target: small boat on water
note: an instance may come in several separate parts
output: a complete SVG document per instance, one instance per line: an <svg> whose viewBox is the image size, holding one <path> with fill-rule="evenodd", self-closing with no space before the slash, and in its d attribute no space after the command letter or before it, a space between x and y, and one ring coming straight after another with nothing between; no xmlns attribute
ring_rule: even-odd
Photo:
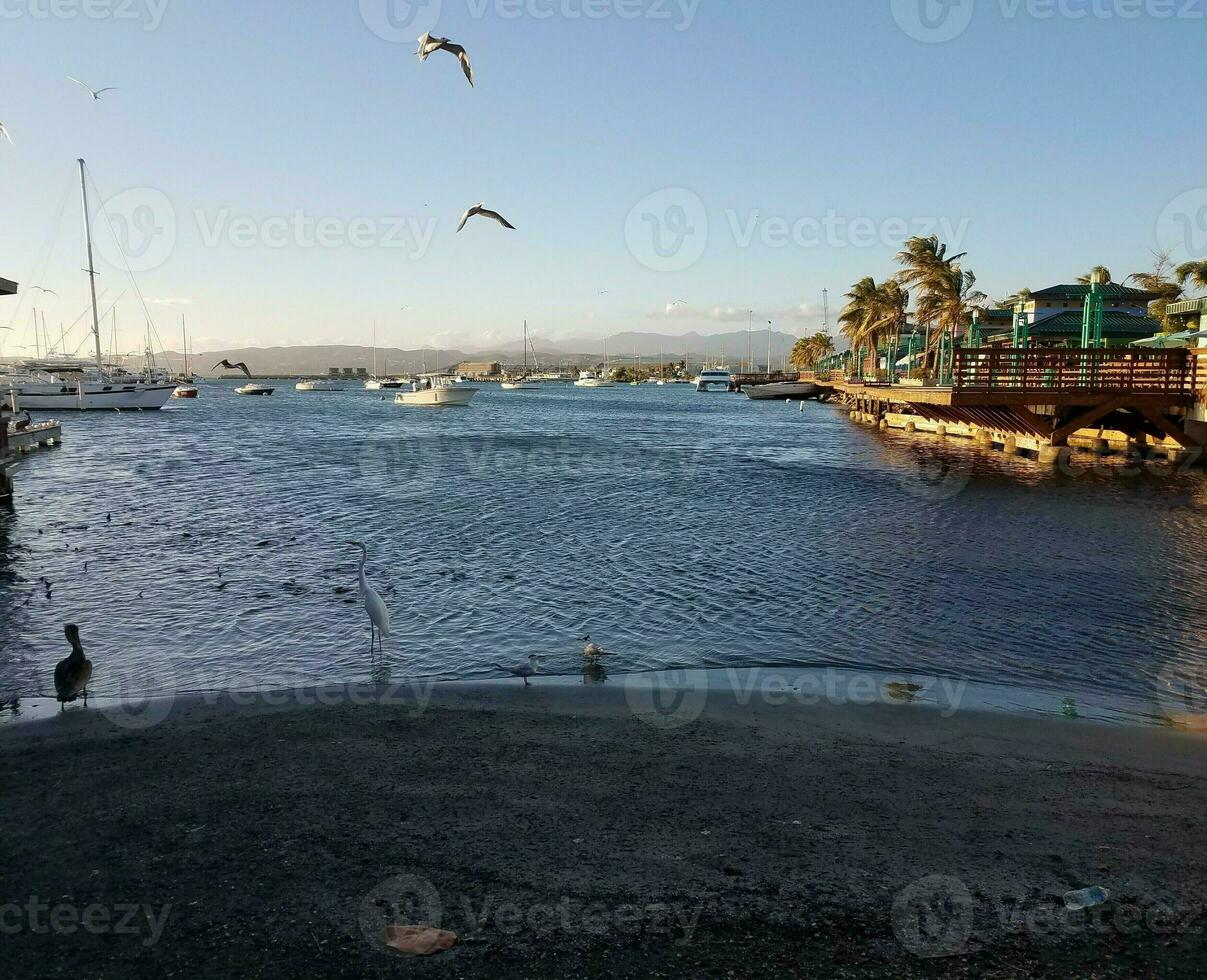
<svg viewBox="0 0 1207 980"><path fill-rule="evenodd" d="M503 391L539 391L543 389L541 383L530 375L528 369L528 358L529 342L527 321L524 325L523 352L524 361L522 375L517 378L511 378L503 382L501 386ZM535 367L539 371L539 362Z"/></svg>
<svg viewBox="0 0 1207 980"><path fill-rule="evenodd" d="M696 380L696 390L700 393L708 393L718 391L727 392L731 390L732 382L732 376L729 370L724 368L703 368Z"/></svg>
<svg viewBox="0 0 1207 980"><path fill-rule="evenodd" d="M183 363L181 372L175 379L177 386L171 396L175 399L198 399L200 390L194 386L194 379L189 364L189 344L186 320L182 314L182 339L183 343L182 354Z"/></svg>
<svg viewBox="0 0 1207 980"><path fill-rule="evenodd" d="M576 387L589 388L614 388L615 384L611 381L601 376L595 372L590 370L580 372L578 380L574 382Z"/></svg>
<svg viewBox="0 0 1207 980"><path fill-rule="evenodd" d="M264 386L253 382L235 389L235 394L241 396L271 396L274 392L276 388Z"/></svg>
<svg viewBox="0 0 1207 980"><path fill-rule="evenodd" d="M393 390L400 390L412 384L410 378L394 377L392 378L371 378L364 382L364 389L370 391Z"/></svg>
<svg viewBox="0 0 1207 980"><path fill-rule="evenodd" d="M171 398L178 399L197 399L199 396L199 389L192 385L188 384L181 384L176 387Z"/></svg>
<svg viewBox="0 0 1207 980"><path fill-rule="evenodd" d="M337 382L327 379L320 379L318 380L307 380L299 381L295 386L295 390L301 392L340 392L344 390L343 386Z"/></svg>
<svg viewBox="0 0 1207 980"><path fill-rule="evenodd" d="M468 407L478 392L477 387L458 386L454 380L456 376L445 374L425 374L414 384L411 391L402 391L395 397L395 404L411 407Z"/></svg>
<svg viewBox="0 0 1207 980"><path fill-rule="evenodd" d="M816 397L820 390L816 384L809 382L781 382L771 384L748 387L744 388L745 393L750 400L803 400Z"/></svg>

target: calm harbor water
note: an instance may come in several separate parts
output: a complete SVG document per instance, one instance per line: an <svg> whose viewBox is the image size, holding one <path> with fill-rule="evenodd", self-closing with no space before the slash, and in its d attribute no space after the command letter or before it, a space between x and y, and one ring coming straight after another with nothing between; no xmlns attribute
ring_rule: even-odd
<svg viewBox="0 0 1207 980"><path fill-rule="evenodd" d="M1207 672L1207 554L1200 545L1207 478L1156 466L1145 472L1079 455L1069 470L1052 472L959 442L875 432L852 424L834 406L752 403L740 396L702 396L685 386L507 393L486 386L470 410L435 412L400 408L376 393L298 394L286 383L269 399L235 397L230 384L202 384L202 399L157 414L68 416L63 448L25 458L14 513L0 515L0 693L50 691L52 666L66 651L61 625L76 621L97 667L96 695L272 686L370 677L367 620L356 596L356 538L370 545L370 577L391 608L395 633L385 646L393 676L487 677L537 651L551 672L580 672L583 633L613 652L611 671L636 671L668 666L826 665L966 678L1059 712L1063 697L1141 720L1176 710L1189 698L1184 685Z"/></svg>

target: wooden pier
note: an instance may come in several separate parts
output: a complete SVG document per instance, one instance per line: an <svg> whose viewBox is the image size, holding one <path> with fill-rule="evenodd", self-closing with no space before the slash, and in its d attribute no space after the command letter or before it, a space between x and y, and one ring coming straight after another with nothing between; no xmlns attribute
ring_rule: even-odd
<svg viewBox="0 0 1207 980"><path fill-rule="evenodd" d="M1046 460L1055 459L1071 437L1084 430L1119 431L1138 446L1151 440L1170 441L1185 450L1199 450L1202 445L1185 432L1186 415L1202 394L1200 386L1207 379L1195 350L1128 348L1059 349L971 348L954 350L951 385L939 387L849 380L836 384L855 419L890 426L890 416L918 419L915 426L946 435L949 430L969 433L985 445L998 444L1009 450L1030 449Z"/></svg>
<svg viewBox="0 0 1207 980"><path fill-rule="evenodd" d="M13 495L13 476L19 467L18 456L41 449L60 445L62 440L61 423L53 420L41 423L27 423L23 417L14 418L6 411L0 409L0 503L10 503Z"/></svg>

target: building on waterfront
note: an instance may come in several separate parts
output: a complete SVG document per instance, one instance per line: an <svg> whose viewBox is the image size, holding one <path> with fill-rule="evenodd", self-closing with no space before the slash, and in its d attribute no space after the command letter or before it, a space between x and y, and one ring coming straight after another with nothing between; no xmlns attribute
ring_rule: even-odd
<svg viewBox="0 0 1207 980"><path fill-rule="evenodd" d="M1077 347L1081 344L1085 304L1092 286L1081 284L1061 284L1025 294L1020 304L1026 323L1028 345L1044 347ZM1108 282L1101 287L1103 311L1102 337L1107 346L1122 346L1161 332L1162 325L1148 315L1149 304L1160 298L1156 293ZM994 347L1014 346L1016 309L995 309L982 312L980 328L982 343Z"/></svg>
<svg viewBox="0 0 1207 980"><path fill-rule="evenodd" d="M503 372L500 362L463 362L454 367L454 373L468 377L481 378L491 378L500 376Z"/></svg>
<svg viewBox="0 0 1207 980"><path fill-rule="evenodd" d="M1170 304L1166 311L1169 320L1171 332L1196 331L1205 329L1204 325L1207 320L1207 297L1201 297ZM1205 347L1207 343L1200 341L1198 346Z"/></svg>
<svg viewBox="0 0 1207 980"><path fill-rule="evenodd" d="M11 463L9 458L8 431L9 421L8 417L7 392L0 392L0 503L10 500L12 496ZM0 296L8 296L15 295L18 289L18 284L0 277Z"/></svg>

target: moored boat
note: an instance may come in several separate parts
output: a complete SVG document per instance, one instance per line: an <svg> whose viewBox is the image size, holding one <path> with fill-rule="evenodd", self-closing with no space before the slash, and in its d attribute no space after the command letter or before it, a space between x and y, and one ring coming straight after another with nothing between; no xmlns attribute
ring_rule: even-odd
<svg viewBox="0 0 1207 980"><path fill-rule="evenodd" d="M411 391L402 391L395 397L395 404L411 407L468 407L478 392L478 388L459 386L454 382L454 376L443 374L425 374L416 382Z"/></svg>
<svg viewBox="0 0 1207 980"><path fill-rule="evenodd" d="M745 393L750 400L803 400L816 397L819 391L818 385L810 382L781 382L764 385L754 386L744 388Z"/></svg>
<svg viewBox="0 0 1207 980"><path fill-rule="evenodd" d="M235 389L235 394L242 396L270 396L275 392L275 387L268 387L252 382Z"/></svg>

